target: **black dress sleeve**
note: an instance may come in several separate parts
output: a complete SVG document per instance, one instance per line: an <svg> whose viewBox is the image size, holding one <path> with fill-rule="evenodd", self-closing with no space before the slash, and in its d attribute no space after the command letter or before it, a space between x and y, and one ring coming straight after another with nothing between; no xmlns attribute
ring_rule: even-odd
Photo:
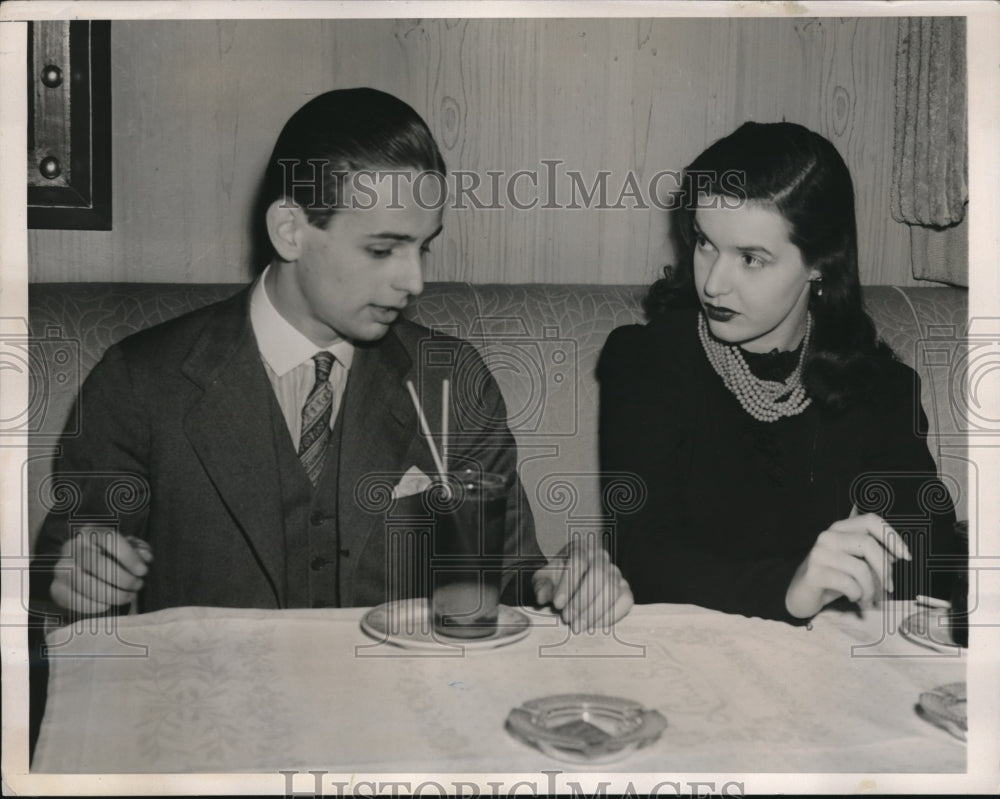
<svg viewBox="0 0 1000 799"><path fill-rule="evenodd" d="M614 532L613 558L628 581L638 603L670 602L695 604L728 612L798 623L806 623L789 615L783 598L791 578L806 552L789 553L787 557L729 557L702 547L688 525L685 464L689 448L700 444L689 440L691 425L687 423L700 396L684 347L662 346L662 341L674 338L671 331L629 325L611 332L597 365L600 389L599 440L605 513ZM631 491L616 492L615 484L631 484ZM617 502L617 493L628 495L629 502Z"/></svg>
<svg viewBox="0 0 1000 799"><path fill-rule="evenodd" d="M911 599L919 594L950 598L956 569L962 567L958 541L954 533L956 516L951 494L939 475L927 443L928 420L920 403L920 379L912 369L898 362L890 362L885 366L883 387L875 401L874 410L876 425L872 428L882 433L869 446L870 469L856 480L853 491L855 503L860 511L877 513L905 538L913 561L897 561L894 569L895 599Z"/></svg>

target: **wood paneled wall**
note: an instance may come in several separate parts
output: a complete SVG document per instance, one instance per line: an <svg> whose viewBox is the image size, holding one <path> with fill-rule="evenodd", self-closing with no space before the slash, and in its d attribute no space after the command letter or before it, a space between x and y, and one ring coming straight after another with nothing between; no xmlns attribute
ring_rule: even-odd
<svg viewBox="0 0 1000 799"><path fill-rule="evenodd" d="M426 117L452 170L532 170L545 177L543 159L558 159L559 190L568 200L569 170L578 170L588 186L605 170L612 203L632 172L640 185L661 169L680 169L708 144L748 119L798 121L830 137L844 155L856 179L863 283L911 284L907 229L891 220L889 205L896 19L795 19L742 20L602 19L583 20L397 20L113 22L114 223L112 232L31 231L31 280L244 281L253 273L250 227L253 196L272 144L286 118L311 96L331 88L367 85L395 93ZM427 279L514 282L646 283L670 257L664 212L656 208L515 210L469 209L447 211L444 231L428 261ZM533 196L522 178L519 195Z"/></svg>

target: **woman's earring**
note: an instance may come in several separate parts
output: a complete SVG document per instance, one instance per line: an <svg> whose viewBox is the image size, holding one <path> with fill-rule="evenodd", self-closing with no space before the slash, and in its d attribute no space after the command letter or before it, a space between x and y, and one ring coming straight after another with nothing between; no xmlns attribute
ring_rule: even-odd
<svg viewBox="0 0 1000 799"><path fill-rule="evenodd" d="M823 294L823 277L819 277L811 280L812 292L814 296L821 297Z"/></svg>

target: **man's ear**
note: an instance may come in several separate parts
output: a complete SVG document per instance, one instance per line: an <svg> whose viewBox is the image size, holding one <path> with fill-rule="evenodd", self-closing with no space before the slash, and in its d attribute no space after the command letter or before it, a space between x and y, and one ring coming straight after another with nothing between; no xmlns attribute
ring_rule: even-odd
<svg viewBox="0 0 1000 799"><path fill-rule="evenodd" d="M302 241L302 225L308 223L300 209L291 205L286 198L280 198L271 203L266 212L266 225L270 241L277 255L283 260L289 262L298 260L301 253Z"/></svg>

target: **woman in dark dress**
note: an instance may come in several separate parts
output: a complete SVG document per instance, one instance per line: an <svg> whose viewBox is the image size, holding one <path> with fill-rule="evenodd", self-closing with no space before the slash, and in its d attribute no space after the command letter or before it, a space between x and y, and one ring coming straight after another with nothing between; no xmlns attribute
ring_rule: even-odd
<svg viewBox="0 0 1000 799"><path fill-rule="evenodd" d="M599 363L601 460L607 497L616 474L636 475L646 498L633 513L615 512L615 559L638 601L690 603L735 613L802 624L834 600L867 608L883 599L948 594L947 573L933 566L952 552L953 505L920 432L927 430L916 374L879 341L861 303L853 187L846 164L829 141L799 125L747 123L706 150L686 169L677 217L681 264L652 286L646 304L650 323L617 328L608 338Z"/></svg>

